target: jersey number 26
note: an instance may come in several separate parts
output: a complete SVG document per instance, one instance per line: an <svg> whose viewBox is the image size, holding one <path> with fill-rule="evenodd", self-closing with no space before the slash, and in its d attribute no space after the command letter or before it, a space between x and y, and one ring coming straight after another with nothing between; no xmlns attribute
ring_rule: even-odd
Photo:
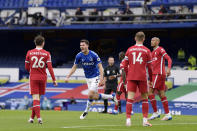
<svg viewBox="0 0 197 131"><path fill-rule="evenodd" d="M41 57L39 60L38 57L34 56L31 58L31 61L34 61L33 65L32 65L32 68L44 68L45 65L45 62L43 61L44 57ZM35 60L35 61L34 61Z"/></svg>

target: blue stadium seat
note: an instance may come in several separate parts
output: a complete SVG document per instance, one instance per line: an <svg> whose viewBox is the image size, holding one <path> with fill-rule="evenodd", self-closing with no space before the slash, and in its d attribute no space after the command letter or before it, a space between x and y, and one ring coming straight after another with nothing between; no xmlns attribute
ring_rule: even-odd
<svg viewBox="0 0 197 131"><path fill-rule="evenodd" d="M68 8L85 7L89 8L92 7L105 7L103 8L118 6L120 5L120 0L98 0L98 2L96 3L91 3L83 4L83 1L81 0L42 0L44 1L43 5L47 7L56 8ZM0 0L0 8L4 9L7 8L26 8L30 5L28 5L29 0ZM188 5L197 4L197 0L156 0L152 2L152 6L158 6L162 4L171 5ZM130 5L134 7L137 6L141 6L139 0L133 0L133 2L130 2ZM132 0L125 0L125 2L130 1ZM143 1L145 0L140 0Z"/></svg>

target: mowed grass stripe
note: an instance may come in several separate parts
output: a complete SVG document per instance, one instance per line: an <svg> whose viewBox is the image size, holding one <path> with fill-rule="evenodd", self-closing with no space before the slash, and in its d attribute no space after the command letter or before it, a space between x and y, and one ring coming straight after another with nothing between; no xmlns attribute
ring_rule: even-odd
<svg viewBox="0 0 197 131"><path fill-rule="evenodd" d="M28 123L27 120L29 119L31 111L18 111L0 110L0 131L56 131L69 131L92 130L96 131L105 130L109 130L122 131L120 130L141 131L145 130L148 131L173 131L177 130L182 131L196 131L197 127L197 116L173 116L173 120L171 121L162 121L159 119L151 121L153 125L153 127L142 127L142 114L134 114L134 116L132 116L132 122L133 126L129 127L125 127L125 114L115 115L96 113L90 112L85 120L80 120L79 117L80 116L82 112L66 111L41 111L41 115L43 119L44 123L41 125L37 124L37 123L36 119L33 124ZM78 127L76 128L71 128L73 127ZM68 128L63 128L63 127L67 127Z"/></svg>

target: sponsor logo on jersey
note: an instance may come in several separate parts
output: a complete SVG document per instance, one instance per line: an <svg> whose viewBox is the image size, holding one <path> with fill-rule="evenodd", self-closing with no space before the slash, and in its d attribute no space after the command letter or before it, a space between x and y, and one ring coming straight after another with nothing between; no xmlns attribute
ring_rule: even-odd
<svg viewBox="0 0 197 131"><path fill-rule="evenodd" d="M82 65L87 66L94 65L94 62L89 62L91 63L87 62L83 62Z"/></svg>

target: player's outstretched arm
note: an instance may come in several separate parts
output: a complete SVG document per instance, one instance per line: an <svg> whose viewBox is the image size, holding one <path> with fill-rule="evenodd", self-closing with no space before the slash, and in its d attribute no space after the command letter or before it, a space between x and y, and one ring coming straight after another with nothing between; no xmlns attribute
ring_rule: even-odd
<svg viewBox="0 0 197 131"><path fill-rule="evenodd" d="M107 77L104 76L103 84L104 83L103 89L105 90L106 89L106 85Z"/></svg>
<svg viewBox="0 0 197 131"><path fill-rule="evenodd" d="M98 66L100 74L100 81L99 86L103 86L104 85L104 81L103 76L104 78L104 72L103 67L101 63L99 63Z"/></svg>
<svg viewBox="0 0 197 131"><path fill-rule="evenodd" d="M129 62L128 55L128 51L129 53L128 49L125 55L123 65L122 65L124 69L128 69Z"/></svg>
<svg viewBox="0 0 197 131"><path fill-rule="evenodd" d="M115 75L115 78L121 77L120 69L118 67L117 70L117 75Z"/></svg>
<svg viewBox="0 0 197 131"><path fill-rule="evenodd" d="M48 69L53 81L53 85L56 86L58 85L56 81L56 80L53 69L52 64L51 62L47 62L47 65Z"/></svg>
<svg viewBox="0 0 197 131"><path fill-rule="evenodd" d="M126 85L126 74L124 70L125 69L121 69L122 73L122 77L124 85Z"/></svg>
<svg viewBox="0 0 197 131"><path fill-rule="evenodd" d="M120 65L121 70L121 74L123 81L124 85L126 85L126 72L128 72L128 60L124 59L122 63Z"/></svg>
<svg viewBox="0 0 197 131"><path fill-rule="evenodd" d="M152 82L152 71L153 73L152 65L153 64L149 63L147 65L149 77L150 82Z"/></svg>
<svg viewBox="0 0 197 131"><path fill-rule="evenodd" d="M148 54L147 69L148 67L149 80L150 81L149 84L150 86L152 83L152 74L153 70L152 65L152 58L150 50Z"/></svg>
<svg viewBox="0 0 197 131"><path fill-rule="evenodd" d="M152 77L152 71L153 73L152 64L150 63L147 64L149 77L148 84L148 86L151 87L153 86Z"/></svg>
<svg viewBox="0 0 197 131"><path fill-rule="evenodd" d="M168 54L167 53L164 57L168 62L168 67L166 73L167 77L171 75L171 72L172 60Z"/></svg>
<svg viewBox="0 0 197 131"><path fill-rule="evenodd" d="M65 82L68 82L71 75L75 72L77 68L77 64L74 64L69 73L66 77Z"/></svg>
<svg viewBox="0 0 197 131"><path fill-rule="evenodd" d="M26 56L25 63L25 68L29 73L30 69L30 65L29 56L29 51L28 51Z"/></svg>
<svg viewBox="0 0 197 131"><path fill-rule="evenodd" d="M25 68L29 73L30 69L30 62L29 64L26 60L25 64Z"/></svg>

